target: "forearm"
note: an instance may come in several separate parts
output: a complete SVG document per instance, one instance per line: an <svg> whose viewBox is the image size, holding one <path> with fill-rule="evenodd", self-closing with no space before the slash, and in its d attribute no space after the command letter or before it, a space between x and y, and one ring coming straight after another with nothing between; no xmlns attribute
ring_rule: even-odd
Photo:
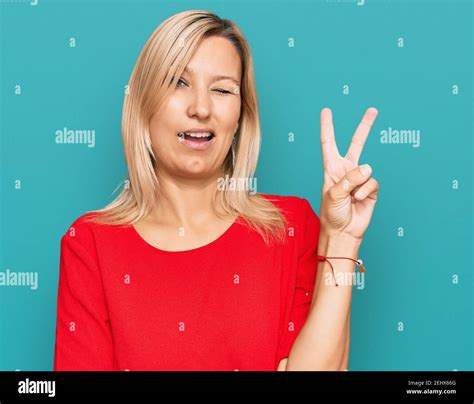
<svg viewBox="0 0 474 404"><path fill-rule="evenodd" d="M350 310L352 298L352 281L346 282L351 279L355 270L355 263L349 260L338 259L331 260L336 278L339 286L335 286L331 267L325 260L319 263L311 307L306 321L294 343L288 358L286 370L343 370L347 367L349 351L350 319ZM318 247L318 255L348 257L356 259L361 243L348 236L329 237L322 230ZM342 276L345 282L340 282Z"/></svg>
<svg viewBox="0 0 474 404"><path fill-rule="evenodd" d="M344 352L343 359L340 370L344 370L348 369L349 365L349 361L350 341L350 319L351 313L349 308L349 311L346 322L346 342Z"/></svg>

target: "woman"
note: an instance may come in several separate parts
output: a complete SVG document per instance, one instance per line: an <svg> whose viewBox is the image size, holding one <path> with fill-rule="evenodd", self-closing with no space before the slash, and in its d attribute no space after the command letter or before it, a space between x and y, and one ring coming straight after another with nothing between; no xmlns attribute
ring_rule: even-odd
<svg viewBox="0 0 474 404"><path fill-rule="evenodd" d="M324 108L321 113L321 138L324 174L320 220L306 200L298 197L265 195L252 192L247 187L227 185L253 177L261 141L252 60L247 42L235 24L206 11L189 11L172 16L162 23L146 42L132 73L124 103L122 129L129 180L118 198L106 207L79 217L62 238L54 370L345 370L348 366L351 292L351 283L335 282L344 273L353 274L356 266L350 259L334 261L333 271L328 260L318 263L317 256L341 256L355 259L376 202L378 185L367 165L359 167L358 160L377 111L372 108L367 111L353 138L348 154L344 158L339 155L334 138L331 111Z"/></svg>

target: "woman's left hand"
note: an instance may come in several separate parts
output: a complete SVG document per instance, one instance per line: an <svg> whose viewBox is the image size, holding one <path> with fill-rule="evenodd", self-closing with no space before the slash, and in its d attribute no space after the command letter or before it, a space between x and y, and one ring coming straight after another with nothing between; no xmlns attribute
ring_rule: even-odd
<svg viewBox="0 0 474 404"><path fill-rule="evenodd" d="M378 113L375 108L369 108L362 119L353 136L351 144L345 157L340 156L335 140L332 113L329 108L324 108L321 112L321 144L323 161L324 177L320 215L321 231L329 236L342 234L350 236L360 242L370 222L377 199L379 184L375 179L371 177L372 171L370 166L366 166L369 170L364 174L358 165L360 156L372 125Z"/></svg>

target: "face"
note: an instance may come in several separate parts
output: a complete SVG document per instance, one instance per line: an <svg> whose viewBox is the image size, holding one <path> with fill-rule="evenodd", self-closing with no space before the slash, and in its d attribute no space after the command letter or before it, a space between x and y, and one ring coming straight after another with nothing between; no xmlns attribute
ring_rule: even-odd
<svg viewBox="0 0 474 404"><path fill-rule="evenodd" d="M241 61L233 44L225 38L215 36L204 39L196 50L171 94L154 114L150 122L150 133L153 151L156 159L158 175L163 171L169 175L187 178L208 178L219 175L224 160L231 146L233 137L237 130L241 104L240 89L241 73Z"/></svg>

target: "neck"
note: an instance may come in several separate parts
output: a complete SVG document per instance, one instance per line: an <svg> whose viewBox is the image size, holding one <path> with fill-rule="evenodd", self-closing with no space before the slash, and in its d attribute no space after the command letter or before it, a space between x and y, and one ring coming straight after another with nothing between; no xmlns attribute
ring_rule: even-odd
<svg viewBox="0 0 474 404"><path fill-rule="evenodd" d="M216 198L218 176L212 176L211 178L197 179L192 179L171 177L161 171L158 176L159 186L157 202L154 210L152 214L153 219L160 223L175 226L175 225L187 227L199 226L207 223L211 220L216 218L216 209L219 213L223 212L220 202L220 198Z"/></svg>

